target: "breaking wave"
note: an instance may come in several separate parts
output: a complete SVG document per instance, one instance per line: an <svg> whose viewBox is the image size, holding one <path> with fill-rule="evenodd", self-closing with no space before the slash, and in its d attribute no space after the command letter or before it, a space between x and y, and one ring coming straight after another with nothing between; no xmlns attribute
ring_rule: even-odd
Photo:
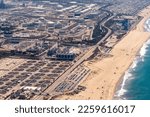
<svg viewBox="0 0 150 117"><path fill-rule="evenodd" d="M114 97L118 99L126 99L124 96L124 95L127 91L126 86L126 82L129 80L134 79L134 75L133 77L132 73L137 66L140 61L144 61L144 57L145 57L148 50L148 48L150 45L150 39L146 42L145 42L140 50L138 55L137 56L130 67L125 73L123 77L123 79L120 86L118 91L116 93ZM148 32L150 32L150 19L148 19L145 23L145 30Z"/></svg>

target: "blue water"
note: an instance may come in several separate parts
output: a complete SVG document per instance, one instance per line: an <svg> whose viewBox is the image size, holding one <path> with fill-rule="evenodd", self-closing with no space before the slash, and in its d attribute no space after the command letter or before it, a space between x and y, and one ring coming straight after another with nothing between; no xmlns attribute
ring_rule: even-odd
<svg viewBox="0 0 150 117"><path fill-rule="evenodd" d="M123 78L123 80L120 85L118 90L116 91L115 98L119 99L136 100L150 100L150 40L148 40L143 46L140 51L138 55L135 59L133 63L130 68L126 72ZM145 26L147 31L150 31L150 19L146 22Z"/></svg>

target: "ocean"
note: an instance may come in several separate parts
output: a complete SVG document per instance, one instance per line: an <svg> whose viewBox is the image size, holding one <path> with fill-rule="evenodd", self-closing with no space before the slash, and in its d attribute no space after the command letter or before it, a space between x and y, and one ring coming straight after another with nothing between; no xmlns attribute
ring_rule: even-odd
<svg viewBox="0 0 150 117"><path fill-rule="evenodd" d="M116 90L116 92L114 96L114 99L127 100L150 100L150 39L145 43L144 43L142 48L141 48L139 52L135 58L135 59L130 67L125 73L123 77L121 82ZM145 23L145 31L146 31L150 32L150 19L148 19Z"/></svg>

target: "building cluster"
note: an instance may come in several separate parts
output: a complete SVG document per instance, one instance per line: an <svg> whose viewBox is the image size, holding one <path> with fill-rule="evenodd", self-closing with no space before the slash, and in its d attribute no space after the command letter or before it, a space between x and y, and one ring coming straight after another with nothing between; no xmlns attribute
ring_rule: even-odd
<svg viewBox="0 0 150 117"><path fill-rule="evenodd" d="M70 50L74 45L80 49L80 52L82 52L82 45L94 42L93 31L98 23L99 23L105 18L109 16L109 12L104 11L100 10L101 6L96 4L84 4L75 2L71 2L68 4L49 2L34 2L30 3L25 1L19 2L14 7L0 13L2 17L0 19L0 34L1 40L0 47L6 48L10 50L10 56L15 55L23 57L38 57L42 55L43 59L43 54L49 58L53 58L65 60L74 60L77 55L75 51L70 52ZM51 46L56 44L58 45L55 52L53 50Z"/></svg>
<svg viewBox="0 0 150 117"><path fill-rule="evenodd" d="M88 76L90 72L89 68L85 67L82 63L98 53L102 56L109 56L109 53L113 47L121 38L125 34L142 18L138 16L134 14L144 7L150 4L150 0L133 0L135 1L127 0L124 1L120 0L94 0L94 2L90 0L76 0L72 1L68 0L47 0L40 1L34 0L13 0L7 4L2 0L0 2L0 58L8 57L19 58L23 58L24 62L0 76L0 99L49 99L58 95L66 94L74 92L76 88L81 91L82 87L77 86Z"/></svg>
<svg viewBox="0 0 150 117"><path fill-rule="evenodd" d="M6 74L0 77L1 78L0 85L0 99L28 99L35 98L39 95L45 96L44 91L51 86L56 85L56 89L52 91L57 94L63 93L63 87L66 91L64 92L71 91L76 87L83 78L88 75L90 69L82 67L81 69L75 67L74 70L78 71L78 73L80 69L81 73L77 75L73 72L70 73L70 77L65 77L65 82L66 84L57 81L76 61L88 51L90 47L87 43L91 43L93 31L97 22L97 17L103 16L102 18L107 17L108 13L106 12L103 13L99 10L100 6L93 4L80 4L76 3L64 4L64 5L57 3L32 2L32 4L27 2L18 2L15 7L13 3L12 6L14 7L6 9L2 12L0 12L1 17L0 20L0 57L11 57L24 58L26 61L12 70ZM75 77L71 80L71 76ZM1 51L2 47L4 51ZM87 41L90 40L90 42Z"/></svg>
<svg viewBox="0 0 150 117"><path fill-rule="evenodd" d="M109 0L105 0L105 2L107 2L111 4L110 6L106 8L108 10L114 13L119 14L131 15L135 15L141 10L150 4L150 1L148 0L141 0L143 1L139 0L123 0L125 1L121 0L114 0L116 1L112 0L111 1Z"/></svg>
<svg viewBox="0 0 150 117"><path fill-rule="evenodd" d="M0 9L5 9L6 7L6 5L3 0L0 0Z"/></svg>
<svg viewBox="0 0 150 117"><path fill-rule="evenodd" d="M132 16L122 15L118 15L114 17L107 22L106 25L108 27L113 31L113 35L114 35L119 39L123 36L130 30L135 27L136 23L140 21L142 18L143 17L137 16Z"/></svg>

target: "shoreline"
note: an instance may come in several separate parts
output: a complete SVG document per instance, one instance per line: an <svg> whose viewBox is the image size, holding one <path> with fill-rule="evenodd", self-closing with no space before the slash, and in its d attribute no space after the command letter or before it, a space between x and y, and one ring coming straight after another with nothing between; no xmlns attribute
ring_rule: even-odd
<svg viewBox="0 0 150 117"><path fill-rule="evenodd" d="M115 94L116 92L116 88L118 88L119 84L122 83L125 73L131 66L132 65L140 50L146 41L149 40L150 34L150 33L146 32L144 29L145 22L150 18L150 6L147 7L141 11L140 11L138 15L142 16L143 18L135 27L135 29L133 29L118 43L115 46L110 53L114 56L111 58L104 58L103 60L99 60L91 64L88 64L88 62L85 62L85 65L89 67L92 71L93 72L81 85L86 87L87 89L84 91L79 93L72 96L68 95L64 95L57 98L58 99L66 99L73 100L71 99L84 100L91 99L95 100L100 99L109 100L114 99Z"/></svg>
<svg viewBox="0 0 150 117"><path fill-rule="evenodd" d="M128 73L128 71L132 66L135 60L139 55L141 49L147 41L150 40L150 36L143 44L141 47L141 48L140 47L137 53L135 56L134 61L133 59L132 64L131 62L128 68L122 75L116 84L114 91L114 96L113 94L112 100L117 100L120 98L115 95L117 92L118 91L120 91L122 87L122 84L124 80L125 79L125 81L128 79L126 79L124 78L126 73L127 71ZM143 31L147 32L145 28L146 22L150 17L148 19L147 17L143 24ZM143 19L139 22L138 22L136 26L140 23ZM133 29L131 31L135 29L133 27ZM149 5L148 7L150 7ZM128 33L130 33L129 31ZM143 10L142 9L142 11L143 11ZM123 89L124 89L124 88L123 87Z"/></svg>
<svg viewBox="0 0 150 117"><path fill-rule="evenodd" d="M132 67L133 63L137 60L135 59L139 57L139 54L142 48L147 41L150 40L150 38L148 38L143 44L142 46L138 51L133 61L129 66L129 67L124 73L124 75L123 73L119 80L117 84L116 85L114 92L114 94L113 98L111 99L117 100L120 98L114 95L117 93L117 91L120 91L121 90L121 86L123 82L124 79L126 80L124 81L129 80L124 78L125 76L127 71L128 73L128 70L132 69ZM123 87L123 89L124 89L124 88Z"/></svg>
<svg viewBox="0 0 150 117"><path fill-rule="evenodd" d="M125 74L122 74L122 75L117 83L114 91L114 95L112 99L117 100L120 98L115 96L115 94L118 93L116 92L121 90L121 86L123 82L124 79L126 80L124 81L128 80L124 78L125 76L126 72L129 72L127 71L133 68L131 68L135 61L136 61L137 57L141 56L140 55L140 52L142 48L144 45L144 44L148 43L146 42L150 40L150 36L149 36L142 45L137 52L134 59L131 64L130 64L128 69L123 73ZM148 25L146 23L146 21L150 19L150 15L149 17L144 19L145 21L143 23L143 29L141 29L145 32L147 32L149 31L145 28L149 28L144 26ZM150 7L149 5L148 7Z"/></svg>
<svg viewBox="0 0 150 117"><path fill-rule="evenodd" d="M142 43L142 45L138 50L133 61L131 62L128 68L122 75L119 79L117 83L116 84L113 95L111 99L114 100L112 99L117 100L115 99L116 97L115 96L116 92L120 90L121 85L124 79L124 77L126 73L132 66L135 60L139 55L141 49L148 40L150 40L150 35L147 39L147 41L146 39L144 43ZM142 26L143 24L142 28L143 32L147 32L145 28L146 22L149 18L150 20L150 13L149 16L145 17L139 22L138 23L136 26L137 27L142 21ZM147 8L146 6L146 8L140 11L140 13L144 11L143 10L144 10L150 7L149 5ZM131 31L134 30L133 28ZM129 31L128 34L130 33Z"/></svg>

